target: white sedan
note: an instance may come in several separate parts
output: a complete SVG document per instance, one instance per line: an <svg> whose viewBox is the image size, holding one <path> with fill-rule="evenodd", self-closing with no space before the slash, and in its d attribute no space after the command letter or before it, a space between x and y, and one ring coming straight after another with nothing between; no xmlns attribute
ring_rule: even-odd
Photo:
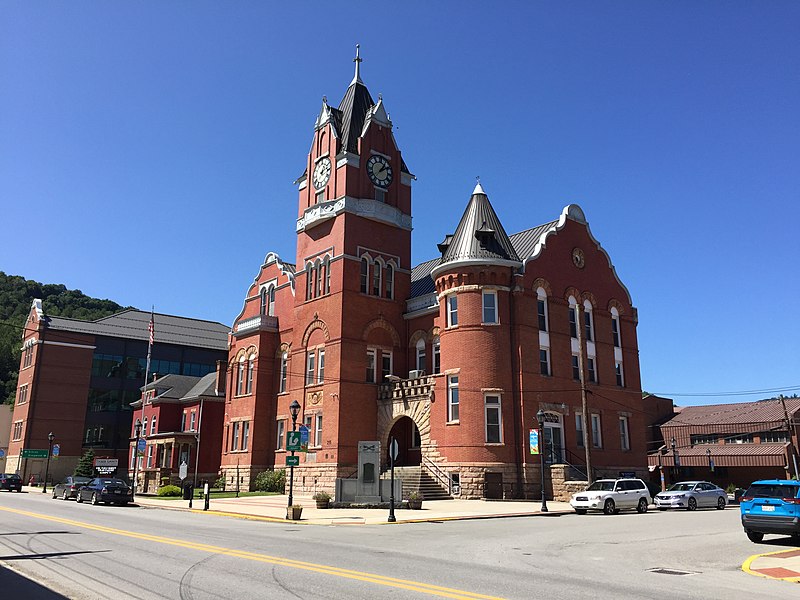
<svg viewBox="0 0 800 600"><path fill-rule="evenodd" d="M721 510L725 508L727 501L727 493L722 489L711 483L703 481L687 481L673 484L666 491L658 493L654 499L655 504L659 510L666 510L670 508L678 508L692 511L700 507L709 507Z"/></svg>

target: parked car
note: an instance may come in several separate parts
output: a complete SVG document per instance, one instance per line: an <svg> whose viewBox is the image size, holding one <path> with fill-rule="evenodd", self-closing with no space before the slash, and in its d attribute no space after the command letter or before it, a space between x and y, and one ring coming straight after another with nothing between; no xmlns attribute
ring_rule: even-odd
<svg viewBox="0 0 800 600"><path fill-rule="evenodd" d="M95 505L101 502L125 505L132 500L131 489L125 481L118 479L103 477L93 479L87 484L79 488L76 498L77 503L88 501Z"/></svg>
<svg viewBox="0 0 800 600"><path fill-rule="evenodd" d="M92 480L88 477L74 476L67 476L64 480L53 487L53 491L52 498L60 498L63 500L67 500L71 498L76 498L78 490L85 485L89 484Z"/></svg>
<svg viewBox="0 0 800 600"><path fill-rule="evenodd" d="M597 480L588 487L586 491L576 493L571 496L570 504L577 514L585 514L590 510L600 510L607 514L617 514L621 509L634 508L640 513L644 513L648 510L648 506L651 502L651 497L646 485L642 480L633 478L624 478L622 479L605 479Z"/></svg>
<svg viewBox="0 0 800 600"><path fill-rule="evenodd" d="M740 512L742 525L748 538L753 542L757 543L762 541L765 534L782 534L791 535L796 541L800 542L800 482L791 480L760 480L752 483L740 500Z"/></svg>
<svg viewBox="0 0 800 600"><path fill-rule="evenodd" d="M685 481L673 484L666 491L658 493L654 498L654 502L657 508L662 511L671 508L679 508L693 511L700 507L713 507L720 510L724 509L727 503L727 494L724 490L709 482L701 481Z"/></svg>
<svg viewBox="0 0 800 600"><path fill-rule="evenodd" d="M16 474L6 473L0 473L0 490L4 489L9 491L13 491L22 492L22 481L20 476Z"/></svg>

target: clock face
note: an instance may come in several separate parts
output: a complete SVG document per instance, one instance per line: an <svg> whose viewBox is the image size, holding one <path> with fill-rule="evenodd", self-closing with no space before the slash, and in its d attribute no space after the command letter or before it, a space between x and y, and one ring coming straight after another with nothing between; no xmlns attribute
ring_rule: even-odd
<svg viewBox="0 0 800 600"><path fill-rule="evenodd" d="M585 260L583 251L579 248L574 248L572 252L572 259L575 266L582 269L585 264Z"/></svg>
<svg viewBox="0 0 800 600"><path fill-rule="evenodd" d="M379 155L373 155L367 162L367 172L372 182L376 185L382 187L388 187L392 180L393 173L388 161L383 157Z"/></svg>
<svg viewBox="0 0 800 600"><path fill-rule="evenodd" d="M326 185L330 177L331 169L331 162L329 158L325 157L318 162L315 167L313 172L312 179L313 184L316 189L320 189Z"/></svg>

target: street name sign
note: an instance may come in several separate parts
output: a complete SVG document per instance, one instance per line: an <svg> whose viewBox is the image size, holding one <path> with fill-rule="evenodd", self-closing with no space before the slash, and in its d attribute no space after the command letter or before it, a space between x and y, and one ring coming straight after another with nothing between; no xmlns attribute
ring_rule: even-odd
<svg viewBox="0 0 800 600"><path fill-rule="evenodd" d="M287 432L287 438L286 451L300 451L301 447L301 432L297 431Z"/></svg>
<svg viewBox="0 0 800 600"><path fill-rule="evenodd" d="M48 458L48 449L22 449L22 458Z"/></svg>
<svg viewBox="0 0 800 600"><path fill-rule="evenodd" d="M286 456L286 465L289 466L299 466L299 456Z"/></svg>

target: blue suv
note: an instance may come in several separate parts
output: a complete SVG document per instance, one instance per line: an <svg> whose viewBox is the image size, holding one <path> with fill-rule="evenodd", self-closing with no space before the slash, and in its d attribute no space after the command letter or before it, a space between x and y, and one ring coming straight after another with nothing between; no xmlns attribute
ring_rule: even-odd
<svg viewBox="0 0 800 600"><path fill-rule="evenodd" d="M740 500L740 511L742 524L748 538L753 542L758 543L762 541L765 533L791 535L796 541L800 541L800 482L789 480L761 480L752 483Z"/></svg>

